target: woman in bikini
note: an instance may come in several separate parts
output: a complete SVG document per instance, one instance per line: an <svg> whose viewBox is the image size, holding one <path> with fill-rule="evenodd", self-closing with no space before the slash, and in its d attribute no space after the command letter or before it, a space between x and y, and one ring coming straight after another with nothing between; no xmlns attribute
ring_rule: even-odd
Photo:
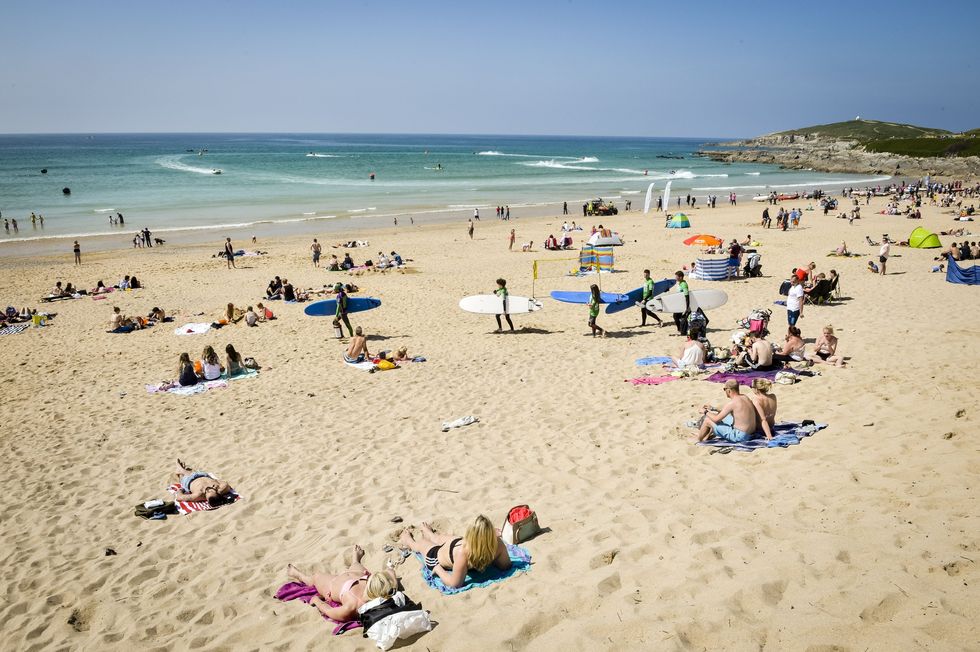
<svg viewBox="0 0 980 652"><path fill-rule="evenodd" d="M345 622L356 619L358 614L357 609L370 600L369 593L375 596L393 592L378 590L382 587L397 586L398 580L392 571L388 570L373 574L366 569L361 562L365 552L360 546L356 545L344 555L349 568L339 574L319 573L305 574L290 563L287 567L287 576L291 579L316 588L318 595L311 600L310 604L316 607L324 616L339 622ZM376 590L372 592L368 591L369 583ZM340 606L330 606L335 603Z"/></svg>
<svg viewBox="0 0 980 652"><path fill-rule="evenodd" d="M497 534L490 521L481 514L467 529L464 537L457 537L435 533L427 523L422 523L422 532L417 538L408 530L403 531L399 541L405 547L424 556L424 565L449 588L459 588L464 584L467 572L471 569L481 572L492 564L501 571L511 568L511 561L505 545Z"/></svg>

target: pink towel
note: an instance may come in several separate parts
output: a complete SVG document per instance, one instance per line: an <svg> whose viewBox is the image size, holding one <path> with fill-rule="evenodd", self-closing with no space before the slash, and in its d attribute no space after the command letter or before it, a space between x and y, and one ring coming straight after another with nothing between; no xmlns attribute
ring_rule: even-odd
<svg viewBox="0 0 980 652"><path fill-rule="evenodd" d="M275 598L282 601L289 601L297 599L308 605L318 593L315 587L298 582L290 582L280 587L276 593ZM363 626L360 621L356 620L344 622L338 621L328 617L320 612L324 619L337 624L333 631L333 635L340 635L350 630L358 628ZM336 607L341 606L340 604L331 600L326 600L330 607Z"/></svg>
<svg viewBox="0 0 980 652"><path fill-rule="evenodd" d="M678 377L667 375L668 376L654 377L643 377L628 379L624 382L630 382L635 385L657 385L678 380Z"/></svg>

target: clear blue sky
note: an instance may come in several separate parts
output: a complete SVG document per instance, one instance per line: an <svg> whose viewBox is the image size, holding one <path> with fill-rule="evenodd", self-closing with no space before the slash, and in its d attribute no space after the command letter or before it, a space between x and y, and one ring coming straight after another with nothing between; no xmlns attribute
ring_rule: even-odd
<svg viewBox="0 0 980 652"><path fill-rule="evenodd" d="M470 2L384 1L139 1L57 2L1 0L0 17L0 132L159 132L182 131L303 132L389 132L675 136L745 136L860 116L958 130L980 127L980 1L938 2L873 1L779 2L522 0Z"/></svg>

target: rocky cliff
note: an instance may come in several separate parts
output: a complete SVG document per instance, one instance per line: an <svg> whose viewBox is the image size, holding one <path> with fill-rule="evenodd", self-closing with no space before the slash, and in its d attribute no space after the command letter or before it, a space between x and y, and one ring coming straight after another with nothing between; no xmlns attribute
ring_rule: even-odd
<svg viewBox="0 0 980 652"><path fill-rule="evenodd" d="M707 144L721 149L706 149L696 153L721 162L747 162L773 164L789 169L810 169L815 171L914 177L930 175L934 178L947 179L980 179L980 157L949 157L921 158L890 154L867 152L857 141L828 139L812 135L804 136L793 134L771 134L748 140Z"/></svg>

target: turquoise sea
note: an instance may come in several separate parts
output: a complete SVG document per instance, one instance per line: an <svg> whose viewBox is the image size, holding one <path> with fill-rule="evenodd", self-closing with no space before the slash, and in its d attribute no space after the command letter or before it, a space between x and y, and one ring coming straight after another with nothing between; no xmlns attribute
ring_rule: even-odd
<svg viewBox="0 0 980 652"><path fill-rule="evenodd" d="M0 232L0 242L118 234L123 238L145 226L160 236L169 232L247 227L268 231L280 225L310 223L310 229L327 231L390 224L395 216L423 221L458 219L479 207L484 218L493 216L493 206L507 203L515 217L529 207L568 201L573 216L587 199L601 196L620 205L629 199L640 209L648 185L655 182L654 197L662 193L667 181L672 181L672 196L692 192L702 199L715 193L722 204L733 189L744 200L767 189L825 188L887 180L881 177L780 170L766 165L716 163L693 155L708 139L348 134L99 134L95 135L0 135L0 213L19 222L19 234ZM44 228L30 226L31 211L45 216ZM125 227L111 226L109 214L124 214Z"/></svg>

